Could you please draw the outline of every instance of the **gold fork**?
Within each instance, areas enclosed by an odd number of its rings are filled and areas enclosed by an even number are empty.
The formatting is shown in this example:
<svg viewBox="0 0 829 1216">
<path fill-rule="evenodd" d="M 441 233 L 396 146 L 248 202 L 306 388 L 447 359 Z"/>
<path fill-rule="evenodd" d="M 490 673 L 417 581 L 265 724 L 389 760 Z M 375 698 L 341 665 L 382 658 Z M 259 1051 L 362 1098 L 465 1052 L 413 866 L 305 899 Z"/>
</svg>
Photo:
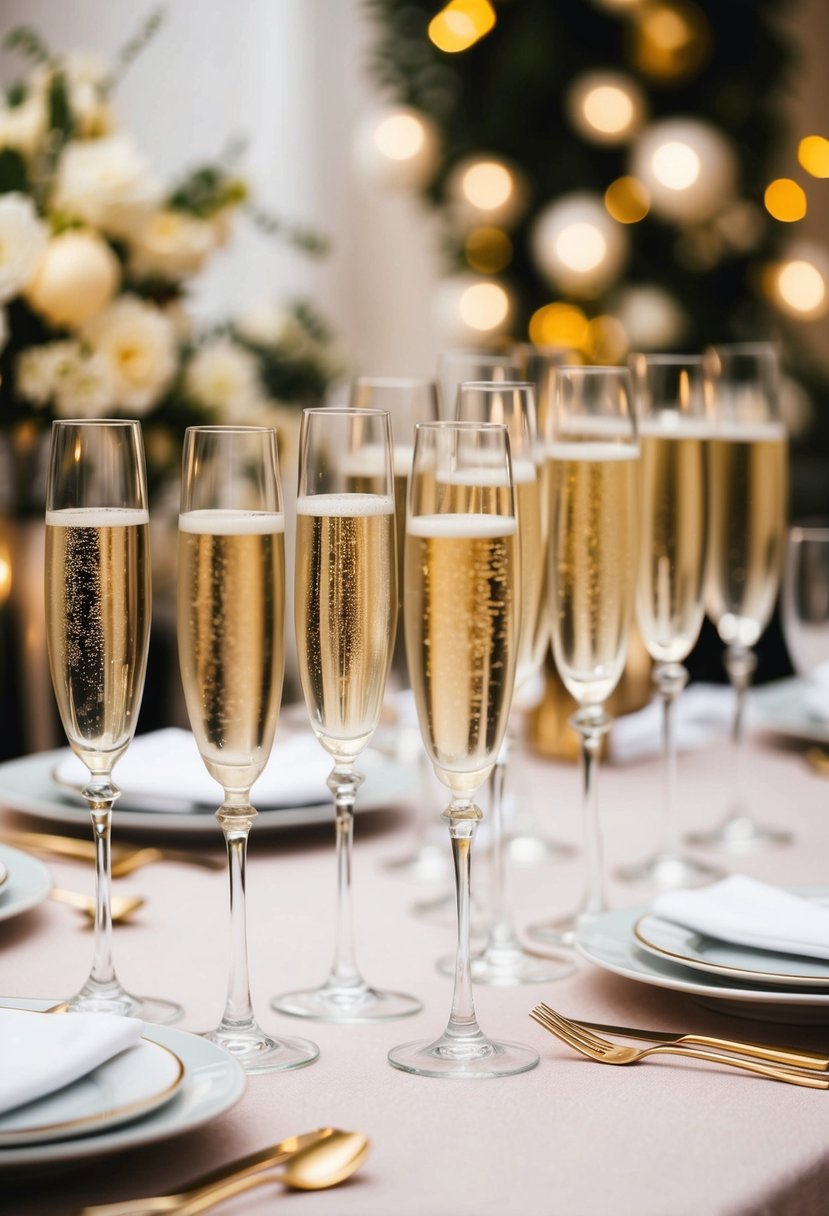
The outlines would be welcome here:
<svg viewBox="0 0 829 1216">
<path fill-rule="evenodd" d="M 771 1079 L 811 1088 L 829 1089 L 829 1079 L 805 1071 L 795 1071 L 711 1051 L 662 1043 L 642 1048 L 636 1048 L 615 1044 L 587 1030 L 552 1010 L 549 1006 L 536 1006 L 529 1015 L 549 1032 L 586 1057 L 602 1063 L 617 1065 L 633 1064 L 653 1054 L 670 1054 L 689 1057 L 726 1065 L 761 1075 Z"/>
</svg>

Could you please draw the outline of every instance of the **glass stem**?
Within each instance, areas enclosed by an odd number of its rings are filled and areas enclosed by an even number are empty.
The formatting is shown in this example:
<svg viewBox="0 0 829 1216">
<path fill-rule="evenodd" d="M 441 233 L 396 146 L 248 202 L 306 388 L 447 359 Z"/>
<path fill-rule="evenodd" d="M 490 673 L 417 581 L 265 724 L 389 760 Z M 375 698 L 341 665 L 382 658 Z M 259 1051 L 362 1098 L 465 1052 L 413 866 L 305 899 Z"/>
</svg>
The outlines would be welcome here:
<svg viewBox="0 0 829 1216">
<path fill-rule="evenodd" d="M 509 740 L 506 732 L 490 777 L 490 799 L 492 842 L 491 847 L 492 883 L 492 904 L 493 922 L 490 934 L 489 948 L 501 948 L 514 944 L 515 938 L 508 912 L 508 903 L 506 897 L 506 858 L 504 823 L 504 798 L 509 755 Z"/>
<path fill-rule="evenodd" d="M 676 804 L 677 772 L 676 702 L 688 679 L 688 672 L 680 663 L 663 662 L 656 665 L 653 678 L 663 705 L 663 799 L 664 803 L 662 827 L 663 835 L 663 853 L 675 856 L 680 852 L 680 837 Z"/>
<path fill-rule="evenodd" d="M 757 665 L 757 658 L 751 650 L 745 647 L 733 645 L 726 649 L 724 661 L 728 676 L 735 693 L 735 710 L 732 729 L 732 736 L 734 760 L 733 771 L 733 782 L 734 796 L 732 810 L 732 819 L 740 819 L 744 817 L 743 798 L 744 738 L 746 695 Z"/>
<path fill-rule="evenodd" d="M 112 988 L 118 984 L 112 956 L 111 881 L 111 819 L 112 807 L 120 792 L 112 783 L 110 775 L 100 777 L 94 774 L 83 792 L 89 808 L 92 823 L 95 846 L 96 890 L 93 960 L 88 983 L 96 987 Z"/>
<path fill-rule="evenodd" d="M 478 1026 L 474 1007 L 470 961 L 470 890 L 471 848 L 477 826 L 483 814 L 470 800 L 454 799 L 442 816 L 448 822 L 453 854 L 456 884 L 458 933 L 455 976 L 451 1012 L 444 1038 L 459 1041 L 482 1038 L 482 1033 Z"/>
<path fill-rule="evenodd" d="M 230 912 L 230 960 L 227 999 L 219 1030 L 234 1030 L 255 1023 L 250 992 L 246 916 L 246 853 L 249 831 L 257 813 L 249 803 L 247 793 L 235 796 L 226 792 L 224 805 L 215 813 L 223 832 L 228 856 Z"/>
<path fill-rule="evenodd" d="M 354 940 L 352 887 L 352 856 L 354 809 L 357 790 L 365 778 L 347 764 L 337 764 L 327 780 L 335 801 L 337 888 L 337 922 L 334 957 L 328 984 L 333 986 L 353 988 L 362 986 L 364 982 L 357 967 Z"/>
<path fill-rule="evenodd" d="M 602 706 L 591 706 L 579 710 L 571 720 L 571 724 L 581 737 L 581 760 L 583 791 L 585 873 L 585 897 L 581 915 L 591 917 L 598 915 L 607 908 L 604 892 L 602 846 L 597 783 L 599 758 L 603 739 L 610 729 L 611 720 Z"/>
</svg>

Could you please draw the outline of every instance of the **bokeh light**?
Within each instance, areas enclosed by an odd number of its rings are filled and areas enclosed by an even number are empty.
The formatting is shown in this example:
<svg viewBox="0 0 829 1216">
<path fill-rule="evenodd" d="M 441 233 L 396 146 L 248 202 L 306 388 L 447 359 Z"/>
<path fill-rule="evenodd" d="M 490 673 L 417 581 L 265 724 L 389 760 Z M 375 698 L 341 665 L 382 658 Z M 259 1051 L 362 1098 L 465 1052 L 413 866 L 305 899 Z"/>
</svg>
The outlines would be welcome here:
<svg viewBox="0 0 829 1216">
<path fill-rule="evenodd" d="M 663 0 L 641 6 L 635 14 L 630 33 L 631 48 L 630 53 L 634 66 L 645 75 L 657 80 L 680 80 L 692 76 L 705 62 L 711 48 L 711 32 L 706 17 L 698 6 L 686 0 Z"/>
<path fill-rule="evenodd" d="M 590 90 L 584 99 L 583 110 L 587 122 L 599 132 L 612 135 L 616 135 L 626 132 L 630 127 L 634 112 L 633 102 L 627 92 L 615 85 L 600 85 Z"/>
<path fill-rule="evenodd" d="M 467 261 L 474 270 L 488 274 L 493 274 L 503 269 L 511 262 L 513 255 L 513 246 L 508 234 L 498 227 L 483 226 L 474 229 L 467 237 L 465 247 Z"/>
<path fill-rule="evenodd" d="M 501 285 L 491 282 L 479 282 L 466 287 L 460 298 L 459 307 L 460 316 L 464 323 L 475 330 L 484 332 L 501 328 L 509 313 L 510 301 L 507 292 Z"/>
<path fill-rule="evenodd" d="M 829 177 L 829 139 L 818 135 L 813 135 L 803 138 L 800 142 L 798 148 L 798 160 L 801 166 L 814 177 L 823 178 Z"/>
<path fill-rule="evenodd" d="M 557 257 L 565 267 L 580 273 L 592 272 L 601 265 L 607 253 L 607 243 L 601 231 L 592 222 L 578 221 L 568 225 L 556 236 L 554 249 Z"/>
<path fill-rule="evenodd" d="M 576 306 L 562 302 L 552 302 L 538 309 L 533 315 L 529 324 L 529 336 L 532 343 L 537 346 L 561 346 L 577 349 L 582 348 L 586 340 L 588 321 L 583 311 Z"/>
<path fill-rule="evenodd" d="M 374 136 L 377 147 L 384 156 L 394 160 L 405 160 L 416 156 L 423 146 L 426 138 L 424 123 L 412 113 L 403 111 L 387 115 L 378 123 Z"/>
<path fill-rule="evenodd" d="M 639 222 L 648 214 L 650 203 L 647 190 L 635 177 L 625 175 L 617 179 L 609 185 L 604 195 L 607 212 L 618 222 L 628 224 Z"/>
<path fill-rule="evenodd" d="M 591 361 L 600 364 L 615 364 L 624 359 L 629 349 L 629 344 L 626 330 L 618 318 L 609 314 L 596 316 L 588 322 L 584 342 L 584 348 Z"/>
<path fill-rule="evenodd" d="M 467 50 L 494 28 L 496 21 L 496 13 L 489 0 L 452 0 L 430 21 L 427 34 L 434 45 L 446 53 L 458 53 Z"/>
<path fill-rule="evenodd" d="M 512 175 L 505 165 L 495 161 L 481 161 L 471 165 L 464 173 L 462 179 L 462 190 L 467 201 L 480 210 L 495 211 L 501 208 L 511 197 L 514 187 Z"/>
<path fill-rule="evenodd" d="M 810 261 L 797 259 L 785 262 L 778 269 L 776 279 L 776 290 L 780 303 L 790 312 L 804 319 L 814 319 L 825 314 L 829 305 L 827 298 L 827 285 L 824 275 L 818 267 Z"/>
<path fill-rule="evenodd" d="M 701 170 L 701 160 L 696 151 L 688 144 L 673 140 L 667 141 L 656 148 L 651 158 L 651 167 L 656 180 L 668 189 L 680 191 L 688 189 L 698 180 Z"/>
<path fill-rule="evenodd" d="M 773 181 L 767 186 L 764 195 L 764 200 L 767 211 L 778 221 L 789 223 L 799 221 L 805 216 L 807 209 L 807 198 L 801 186 L 791 179 L 781 178 Z"/>
</svg>

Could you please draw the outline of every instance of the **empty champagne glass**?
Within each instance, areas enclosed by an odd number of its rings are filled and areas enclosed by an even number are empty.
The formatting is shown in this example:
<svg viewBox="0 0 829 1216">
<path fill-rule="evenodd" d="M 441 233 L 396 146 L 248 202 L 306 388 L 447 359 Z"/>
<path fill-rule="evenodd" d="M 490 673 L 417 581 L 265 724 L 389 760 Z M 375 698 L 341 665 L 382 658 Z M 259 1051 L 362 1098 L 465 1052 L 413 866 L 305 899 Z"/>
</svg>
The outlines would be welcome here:
<svg viewBox="0 0 829 1216">
<path fill-rule="evenodd" d="M 90 977 L 69 1003 L 72 1009 L 135 1016 L 151 1022 L 170 1022 L 181 1015 L 181 1008 L 171 1002 L 129 995 L 117 979 L 112 958 L 110 837 L 112 808 L 120 793 L 112 777 L 113 766 L 126 750 L 134 735 L 144 684 L 151 612 L 149 525 L 143 445 L 139 423 L 127 420 L 53 421 L 46 505 L 45 597 L 49 666 L 61 720 L 71 748 L 89 770 L 89 779 L 82 792 L 90 811 L 96 852 L 96 905 L 93 961 Z"/>
<path fill-rule="evenodd" d="M 514 356 L 480 348 L 464 349 L 459 348 L 441 351 L 438 356 L 437 384 L 439 412 L 441 419 L 450 420 L 455 418 L 458 389 L 463 382 L 480 382 L 517 381 L 521 379 L 518 362 Z"/>
<path fill-rule="evenodd" d="M 829 662 L 829 521 L 814 520 L 793 525 L 788 533 L 782 601 L 782 623 L 787 648 L 795 670 L 802 677 L 811 677 L 819 667 Z"/>
<path fill-rule="evenodd" d="M 418 426 L 407 517 L 405 626 L 408 659 L 423 742 L 438 777 L 452 795 L 443 816 L 449 827 L 457 885 L 458 942 L 452 1007 L 448 1024 L 440 1038 L 396 1046 L 388 1055 L 391 1065 L 418 1075 L 461 1078 L 498 1076 L 524 1071 L 538 1063 L 538 1053 L 526 1046 L 487 1039 L 478 1025 L 473 1004 L 469 948 L 470 851 L 481 812 L 473 800 L 492 769 L 505 732 L 513 687 L 519 628 L 520 571 L 508 435 L 504 425 L 448 422 Z"/>
<path fill-rule="evenodd" d="M 509 433 L 520 568 L 520 607 L 515 676 L 515 697 L 539 671 L 548 638 L 548 614 L 543 599 L 545 554 L 542 517 L 541 450 L 537 434 L 533 386 L 527 382 L 463 383 L 458 391 L 457 414 L 460 421 L 502 423 Z M 522 946 L 514 931 L 506 891 L 505 796 L 511 740 L 509 723 L 489 779 L 489 806 L 491 814 L 492 922 L 484 949 L 471 960 L 473 981 L 501 985 L 550 981 L 565 977 L 574 970 L 571 961 L 529 951 Z M 441 970 L 453 971 L 454 959 L 441 962 Z M 503 470 L 497 463 L 489 475 L 503 476 Z"/>
<path fill-rule="evenodd" d="M 355 957 L 351 891 L 351 865 L 354 807 L 362 776 L 353 765 L 376 729 L 383 701 L 397 618 L 397 590 L 391 432 L 387 411 L 326 407 L 304 410 L 302 419 L 297 514 L 295 597 L 298 661 L 303 692 L 313 731 L 335 763 L 327 782 L 335 801 L 336 827 L 338 920 L 333 964 L 326 982 L 318 988 L 275 997 L 271 1006 L 285 1014 L 341 1022 L 360 1022 L 406 1016 L 417 1012 L 422 1004 L 414 997 L 371 987 L 361 976 Z"/>
<path fill-rule="evenodd" d="M 779 412 L 779 364 L 775 346 L 765 343 L 718 346 L 705 353 L 704 370 L 708 408 L 716 431 L 709 443 L 710 511 L 705 607 L 726 647 L 724 662 L 735 694 L 733 792 L 730 809 L 724 822 L 710 831 L 695 832 L 687 838 L 696 846 L 739 852 L 750 851 L 762 845 L 787 843 L 792 837 L 787 831 L 756 823 L 750 813 L 743 762 L 745 698 L 757 661 L 752 649 L 767 626 L 775 604 L 782 570 L 788 497 L 788 440 Z"/>
<path fill-rule="evenodd" d="M 187 709 L 195 740 L 208 772 L 224 790 L 224 801 L 215 814 L 226 841 L 230 881 L 231 955 L 227 1003 L 219 1026 L 205 1036 L 230 1051 L 250 1074 L 294 1069 L 313 1062 L 319 1053 L 316 1045 L 303 1039 L 273 1039 L 257 1025 L 250 997 L 246 926 L 246 851 L 249 832 L 257 814 L 250 801 L 250 789 L 262 772 L 271 752 L 281 700 L 284 669 L 284 519 L 274 430 L 265 427 L 201 426 L 186 430 L 179 525 L 178 638 L 181 675 Z"/>
<path fill-rule="evenodd" d="M 580 922 L 605 910 L 597 773 L 601 744 L 611 725 L 604 703 L 616 686 L 624 668 L 633 609 L 639 544 L 638 477 L 639 451 L 634 417 L 630 371 L 624 367 L 560 367 L 556 377 L 556 395 L 546 450 L 550 465 L 551 521 L 548 574 L 548 589 L 554 658 L 563 683 L 580 707 L 570 722 L 581 738 L 586 886 L 583 902 L 574 915 L 533 928 L 532 935 L 542 940 L 571 944 Z"/>
<path fill-rule="evenodd" d="M 661 812 L 663 844 L 654 856 L 619 871 L 626 881 L 649 883 L 662 888 L 698 886 L 722 876 L 720 870 L 682 851 L 676 806 L 677 752 L 675 728 L 676 702 L 689 677 L 683 663 L 697 641 L 704 614 L 703 596 L 707 522 L 706 444 L 711 434 L 705 415 L 701 356 L 636 354 L 631 360 L 640 449 L 640 490 L 642 525 L 636 607 L 640 633 L 654 664 L 653 680 L 663 707 L 663 791 Z"/>
</svg>

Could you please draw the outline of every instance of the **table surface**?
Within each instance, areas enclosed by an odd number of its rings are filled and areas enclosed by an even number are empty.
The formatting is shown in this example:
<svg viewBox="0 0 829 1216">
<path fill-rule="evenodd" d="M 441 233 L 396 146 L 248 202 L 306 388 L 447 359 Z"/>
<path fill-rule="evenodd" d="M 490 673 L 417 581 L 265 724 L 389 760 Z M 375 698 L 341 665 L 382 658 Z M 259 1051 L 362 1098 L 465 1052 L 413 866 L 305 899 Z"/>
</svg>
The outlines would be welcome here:
<svg viewBox="0 0 829 1216">
<path fill-rule="evenodd" d="M 304 1216 L 505 1216 L 586 1216 L 613 1211 L 614 1216 L 806 1216 L 825 1212 L 829 1181 L 829 1095 L 683 1059 L 659 1059 L 628 1069 L 600 1067 L 575 1055 L 530 1020 L 527 1013 L 539 999 L 576 1016 L 598 1021 L 715 1033 L 828 1049 L 829 1028 L 748 1021 L 702 1007 L 689 997 L 608 974 L 581 960 L 571 979 L 512 988 L 475 988 L 479 1020 L 488 1034 L 532 1043 L 541 1052 L 540 1066 L 523 1075 L 477 1083 L 418 1078 L 390 1068 L 385 1055 L 398 1042 L 440 1033 L 448 1015 L 452 982 L 436 972 L 435 959 L 454 950 L 454 929 L 413 916 L 413 904 L 445 889 L 402 876 L 384 863 L 405 853 L 423 830 L 450 852 L 437 792 L 407 806 L 357 815 L 354 881 L 358 957 L 369 982 L 421 996 L 424 1011 L 400 1022 L 343 1027 L 282 1017 L 268 1009 L 273 994 L 322 981 L 331 957 L 334 908 L 333 828 L 251 834 L 248 883 L 249 949 L 254 1003 L 263 1026 L 278 1034 L 303 1034 L 319 1043 L 322 1056 L 310 1069 L 251 1078 L 241 1103 L 212 1124 L 169 1142 L 42 1174 L 7 1191 L 0 1207 L 19 1216 L 55 1216 L 86 1204 L 174 1190 L 206 1170 L 296 1132 L 327 1124 L 367 1132 L 373 1145 L 365 1166 L 351 1182 L 331 1191 L 283 1197 L 277 1187 L 239 1198 L 220 1209 L 249 1216 L 292 1201 Z M 115 929 L 118 974 L 129 989 L 173 998 L 186 1008 L 181 1028 L 198 1032 L 217 1022 L 224 1001 L 228 920 L 226 878 L 195 867 L 163 862 L 116 882 L 116 891 L 143 893 L 148 902 L 133 924 Z M 798 750 L 756 736 L 750 742 L 746 781 L 757 816 L 789 825 L 795 844 L 725 864 L 774 883 L 826 883 L 829 852 L 829 783 L 809 770 Z M 77 988 L 89 969 L 92 938 L 71 908 L 51 902 L 0 925 L 0 995 L 63 998 Z M 660 770 L 656 760 L 604 767 L 600 784 L 608 871 L 652 848 L 658 829 Z M 580 839 L 579 774 L 571 767 L 518 754 L 510 780 L 545 832 L 574 843 Z M 733 764 L 726 742 L 680 757 L 680 809 L 684 827 L 711 825 L 721 818 Z M 581 891 L 578 859 L 512 868 L 512 890 L 518 928 L 571 908 Z M 56 884 L 92 891 L 91 866 L 50 861 Z M 648 892 L 609 882 L 613 906 L 643 902 Z M 487 870 L 482 847 L 473 875 L 482 890 Z M 219 829 L 215 843 L 185 843 L 222 855 Z M 125 839 L 124 817 L 115 817 L 114 839 Z M 21 825 L 22 817 L 3 811 L 0 824 Z"/>
</svg>

